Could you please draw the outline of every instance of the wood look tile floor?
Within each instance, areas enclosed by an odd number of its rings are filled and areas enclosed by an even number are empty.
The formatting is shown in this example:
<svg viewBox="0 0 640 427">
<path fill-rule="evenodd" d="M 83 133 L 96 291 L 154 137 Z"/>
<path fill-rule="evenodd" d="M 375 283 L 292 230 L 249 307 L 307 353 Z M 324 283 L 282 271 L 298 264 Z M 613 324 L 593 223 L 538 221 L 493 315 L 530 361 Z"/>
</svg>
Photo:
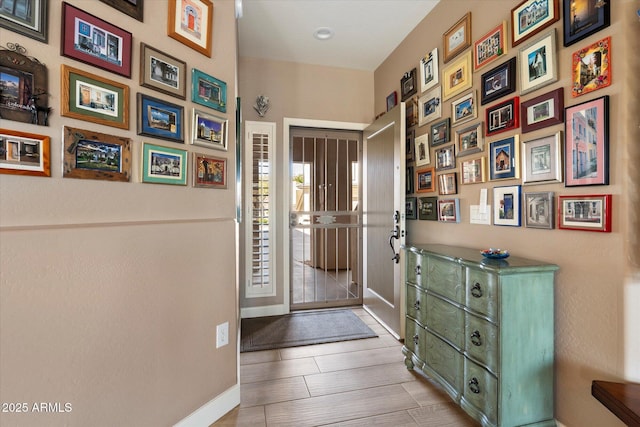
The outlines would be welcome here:
<svg viewBox="0 0 640 427">
<path fill-rule="evenodd" d="M 352 309 L 380 337 L 351 341 L 246 353 L 241 353 L 241 404 L 210 427 L 240 426 L 244 427 L 275 426 L 309 427 L 314 426 L 374 426 L 405 427 L 414 426 L 445 427 L 471 427 L 479 425 L 459 408 L 439 386 L 422 376 L 406 369 L 401 351 L 402 345 L 362 308 Z"/>
</svg>

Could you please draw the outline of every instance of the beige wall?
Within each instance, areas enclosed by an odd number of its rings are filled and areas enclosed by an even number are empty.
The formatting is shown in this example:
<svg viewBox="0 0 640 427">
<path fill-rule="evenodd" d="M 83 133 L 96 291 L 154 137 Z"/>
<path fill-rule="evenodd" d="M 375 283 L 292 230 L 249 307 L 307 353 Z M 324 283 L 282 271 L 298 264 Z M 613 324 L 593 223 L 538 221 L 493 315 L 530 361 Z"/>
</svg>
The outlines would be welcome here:
<svg viewBox="0 0 640 427">
<path fill-rule="evenodd" d="M 0 402 L 70 402 L 73 411 L 62 414 L 0 414 L 0 425 L 139 426 L 172 425 L 237 384 L 237 310 L 234 183 L 236 36 L 233 1 L 215 1 L 213 33 L 213 60 L 166 36 L 167 0 L 146 1 L 144 24 L 96 0 L 70 0 L 73 5 L 130 31 L 134 36 L 131 80 L 59 55 L 61 2 L 50 1 L 49 44 L 44 44 L 0 28 L 0 41 L 19 43 L 48 67 L 50 100 L 53 111 L 48 127 L 3 120 L 1 127 L 51 136 L 52 178 L 0 175 Z M 228 83 L 228 113 L 222 114 L 231 121 L 228 153 L 136 135 L 136 91 L 185 106 L 185 136 L 188 142 L 193 104 L 190 100 L 190 74 L 186 102 L 139 86 L 140 41 L 187 62 L 188 71 L 196 67 Z M 61 133 L 64 125 L 132 138 L 133 179 L 128 183 L 61 178 Z M 61 117 L 60 64 L 64 63 L 130 86 L 130 130 L 124 130 Z M 140 156 L 142 141 L 229 158 L 229 188 L 225 190 L 202 189 L 189 187 L 140 183 Z M 216 324 L 230 322 L 230 345 L 215 349 Z"/>
<path fill-rule="evenodd" d="M 564 49 L 561 20 L 554 25 L 558 36 L 559 81 L 520 98 L 521 102 L 560 87 L 565 87 L 565 107 L 605 95 L 610 95 L 610 186 L 564 188 L 563 184 L 539 185 L 523 187 L 523 192 L 552 191 L 558 194 L 592 194 L 609 193 L 613 195 L 613 233 L 605 233 L 473 225 L 469 224 L 469 205 L 478 204 L 480 188 L 489 188 L 489 199 L 493 186 L 521 184 L 520 180 L 510 180 L 458 187 L 462 220 L 460 224 L 448 224 L 422 221 L 408 221 L 408 241 L 413 242 L 437 242 L 477 248 L 493 247 L 508 248 L 513 254 L 555 263 L 561 267 L 556 277 L 555 311 L 556 333 L 556 418 L 566 426 L 617 426 L 623 424 L 590 395 L 591 381 L 595 379 L 622 380 L 625 369 L 625 321 L 624 304 L 625 287 L 631 289 L 630 276 L 638 269 L 637 220 L 637 160 L 638 114 L 637 81 L 631 76 L 637 73 L 637 57 L 629 47 L 629 40 L 640 38 L 635 11 L 640 4 L 635 1 L 613 3 L 610 27 L 574 45 Z M 399 82 L 404 72 L 418 66 L 420 58 L 436 46 L 439 50 L 442 71 L 442 34 L 469 10 L 472 14 L 472 41 L 476 40 L 503 20 L 509 21 L 510 11 L 518 2 L 500 0 L 476 2 L 443 0 L 433 11 L 402 43 L 375 72 L 375 112 L 385 111 L 385 97 L 394 90 L 399 91 Z M 613 37 L 613 85 L 573 100 L 570 93 L 571 82 L 570 69 L 571 52 L 608 35 Z M 515 131 L 488 138 L 484 143 L 517 134 L 525 141 L 564 130 L 563 124 L 525 134 Z M 507 59 L 517 55 L 520 45 L 513 48 L 510 44 L 505 58 L 474 73 L 473 84 L 479 100 L 481 74 Z M 450 100 L 443 103 L 443 117 L 451 116 Z M 416 128 L 416 137 L 427 132 L 429 125 Z M 476 122 L 484 118 L 484 105 L 480 110 Z M 626 314 L 628 321 L 637 316 Z M 629 209 L 631 202 L 636 208 Z"/>
</svg>

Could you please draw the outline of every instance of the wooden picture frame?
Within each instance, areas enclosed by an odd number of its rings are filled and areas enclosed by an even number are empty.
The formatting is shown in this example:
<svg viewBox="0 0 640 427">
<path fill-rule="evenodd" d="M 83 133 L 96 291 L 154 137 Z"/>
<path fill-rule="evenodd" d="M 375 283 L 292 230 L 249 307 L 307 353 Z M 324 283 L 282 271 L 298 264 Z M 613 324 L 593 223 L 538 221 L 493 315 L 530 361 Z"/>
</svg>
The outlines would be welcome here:
<svg viewBox="0 0 640 427">
<path fill-rule="evenodd" d="M 406 128 L 408 129 L 417 125 L 418 121 L 418 100 L 414 97 L 406 101 L 405 110 L 405 114 Z"/>
<path fill-rule="evenodd" d="M 415 187 L 416 185 L 415 191 L 416 193 L 435 192 L 435 169 L 432 167 L 423 167 L 421 168 L 416 168 L 415 173 Z"/>
<path fill-rule="evenodd" d="M 521 227 L 521 185 L 511 185 L 509 186 L 501 186 L 493 188 L 493 201 L 494 225 Z"/>
<path fill-rule="evenodd" d="M 100 0 L 101 1 L 139 21 L 142 22 L 144 21 L 144 0 Z"/>
<path fill-rule="evenodd" d="M 490 180 L 513 179 L 518 179 L 520 175 L 519 172 L 519 139 L 518 134 L 504 139 L 490 142 L 488 150 L 489 162 Z"/>
<path fill-rule="evenodd" d="M 439 80 L 438 48 L 435 48 L 421 59 L 420 64 L 420 72 L 421 80 L 420 78 L 421 93 L 422 93 L 438 84 Z"/>
<path fill-rule="evenodd" d="M 576 97 L 584 95 L 611 85 L 612 79 L 612 63 L 611 56 L 612 50 L 611 35 L 575 52 L 572 55 L 572 97 Z"/>
<path fill-rule="evenodd" d="M 31 4 L 31 8 L 15 9 L 11 12 L 6 8 L 0 8 L 0 26 L 14 32 L 44 43 L 48 43 L 48 8 L 49 0 L 33 0 Z"/>
<path fill-rule="evenodd" d="M 532 140 L 522 142 L 522 173 L 523 185 L 537 184 L 560 183 L 563 181 L 562 167 L 562 132 L 559 131 L 554 134 Z"/>
<path fill-rule="evenodd" d="M 0 129 L 0 173 L 5 174 L 51 177 L 50 156 L 50 137 L 47 136 L 7 129 Z"/>
<path fill-rule="evenodd" d="M 143 42 L 140 42 L 140 85 L 184 100 L 186 99 L 186 85 L 187 67 L 185 62 L 154 48 Z"/>
<path fill-rule="evenodd" d="M 565 108 L 565 187 L 595 185 L 609 185 L 609 95 L 605 96 Z"/>
<path fill-rule="evenodd" d="M 479 122 L 464 128 L 457 129 L 455 133 L 455 143 L 457 150 L 457 156 L 460 157 L 480 152 L 484 150 L 484 139 L 482 131 L 483 123 Z"/>
<path fill-rule="evenodd" d="M 405 73 L 401 79 L 400 83 L 401 89 L 401 101 L 405 101 L 417 93 L 417 70 L 418 69 L 414 68 L 410 71 Z"/>
<path fill-rule="evenodd" d="M 459 94 L 472 87 L 472 69 L 471 52 L 469 51 L 443 69 L 442 76 L 443 100 L 449 99 Z"/>
<path fill-rule="evenodd" d="M 146 183 L 177 185 L 187 186 L 187 151 L 143 142 L 142 146 L 141 165 L 141 182 Z"/>
<path fill-rule="evenodd" d="M 227 84 L 222 81 L 199 70 L 194 68 L 192 71 L 192 87 L 191 100 L 194 102 L 221 112 L 226 113 L 227 97 Z"/>
<path fill-rule="evenodd" d="M 414 151 L 415 155 L 415 160 L 416 166 L 422 166 L 426 165 L 430 163 L 430 154 L 428 134 L 424 134 L 419 136 L 414 139 L 415 147 Z"/>
<path fill-rule="evenodd" d="M 443 199 L 437 199 L 438 213 L 438 221 L 443 222 L 460 223 L 460 207 L 458 198 L 447 198 Z"/>
<path fill-rule="evenodd" d="M 212 57 L 213 12 L 214 4 L 208 0 L 170 0 L 168 3 L 168 12 L 167 35 L 172 38 L 208 57 Z"/>
<path fill-rule="evenodd" d="M 610 24 L 610 2 L 603 2 L 597 7 L 593 7 L 588 1 L 581 1 L 563 0 L 563 25 L 564 39 L 563 43 L 565 47 L 573 44 L 609 26 Z"/>
<path fill-rule="evenodd" d="M 461 183 L 465 185 L 470 184 L 484 183 L 486 180 L 486 166 L 485 157 L 478 157 L 478 158 L 460 161 L 461 177 Z"/>
<path fill-rule="evenodd" d="M 193 164 L 192 168 L 193 172 L 193 177 L 192 182 L 194 187 L 205 188 L 227 189 L 227 159 L 219 157 L 211 156 L 207 154 L 193 152 L 192 154 Z"/>
<path fill-rule="evenodd" d="M 598 232 L 611 232 L 612 204 L 612 194 L 598 194 L 596 195 L 562 195 L 558 196 L 558 229 L 576 230 Z"/>
<path fill-rule="evenodd" d="M 438 172 L 456 168 L 455 144 L 450 145 L 439 148 L 434 151 L 435 163 L 436 161 L 435 168 Z"/>
<path fill-rule="evenodd" d="M 63 178 L 91 179 L 124 182 L 130 182 L 131 176 L 132 156 L 131 158 L 132 140 L 129 138 L 64 126 L 63 131 Z"/>
<path fill-rule="evenodd" d="M 471 45 L 471 12 L 468 12 L 443 34 L 443 57 L 444 63 L 447 63 Z"/>
<path fill-rule="evenodd" d="M 16 44 L 7 44 L 8 49 L 0 48 L 0 98 L 0 119 L 47 126 L 50 109 L 48 105 L 49 90 L 48 85 L 48 72 L 46 66 L 35 58 L 26 55 L 26 48 Z"/>
<path fill-rule="evenodd" d="M 417 202 L 417 197 L 411 196 L 413 197 L 406 197 L 405 200 L 405 218 L 408 220 L 414 220 L 418 219 Z"/>
<path fill-rule="evenodd" d="M 477 111 L 476 92 L 473 91 L 451 102 L 452 113 L 451 118 L 451 125 L 456 126 L 462 123 L 473 120 L 477 117 Z"/>
<path fill-rule="evenodd" d="M 508 43 L 507 39 L 508 35 L 507 30 L 507 22 L 504 21 L 492 29 L 474 43 L 474 52 L 473 56 L 474 60 L 474 72 L 499 58 L 508 52 Z"/>
<path fill-rule="evenodd" d="M 185 126 L 184 115 L 184 107 L 180 105 L 170 103 L 161 99 L 152 97 L 141 93 L 137 93 L 137 134 L 171 141 L 179 143 L 184 143 L 184 130 Z"/>
<path fill-rule="evenodd" d="M 517 96 L 486 108 L 485 112 L 486 130 L 486 136 L 494 135 L 503 132 L 516 129 L 520 126 L 519 121 L 520 109 L 519 98 Z"/>
<path fill-rule="evenodd" d="M 438 195 L 450 195 L 457 194 L 458 190 L 457 189 L 457 172 L 451 172 L 438 175 Z"/>
<path fill-rule="evenodd" d="M 450 117 L 448 117 L 431 125 L 431 145 L 436 146 L 444 144 L 451 140 L 451 121 Z"/>
<path fill-rule="evenodd" d="M 405 191 L 407 195 L 412 194 L 415 192 L 414 178 L 414 167 L 412 166 L 407 166 L 406 168 L 405 183 Z"/>
<path fill-rule="evenodd" d="M 558 0 L 524 0 L 511 10 L 512 47 L 518 45 L 551 25 L 555 22 L 559 20 L 559 9 Z"/>
<path fill-rule="evenodd" d="M 218 150 L 227 151 L 228 133 L 228 120 L 222 117 L 216 116 L 194 108 L 192 116 L 192 133 L 191 144 Z"/>
<path fill-rule="evenodd" d="M 415 131 L 415 129 L 411 128 L 406 130 L 405 135 L 406 136 L 405 141 L 405 161 L 412 161 L 414 158 Z"/>
<path fill-rule="evenodd" d="M 394 108 L 397 104 L 397 93 L 398 92 L 394 91 L 386 97 L 386 110 L 387 112 Z"/>
<path fill-rule="evenodd" d="M 63 1 L 62 18 L 62 28 L 61 55 L 65 56 L 96 67 L 127 77 L 131 77 L 132 47 L 132 34 L 125 30 L 67 3 Z"/>
<path fill-rule="evenodd" d="M 516 56 L 507 61 L 482 74 L 481 79 L 481 105 L 484 105 L 516 91 Z"/>
<path fill-rule="evenodd" d="M 523 208 L 525 228 L 551 229 L 555 229 L 555 217 L 556 213 L 555 208 L 555 200 L 553 192 L 524 192 L 524 204 Z"/>
<path fill-rule="evenodd" d="M 61 115 L 68 117 L 123 129 L 129 129 L 129 87 L 121 83 L 98 76 L 79 69 L 61 64 L 61 86 L 62 90 L 61 105 Z"/>
<path fill-rule="evenodd" d="M 423 126 L 441 117 L 442 113 L 442 108 L 441 87 L 438 86 L 430 90 L 420 97 L 418 101 L 419 111 L 418 125 Z"/>
<path fill-rule="evenodd" d="M 541 129 L 550 126 L 563 123 L 564 117 L 564 87 L 559 88 L 521 103 L 521 127 L 522 133 L 526 133 Z"/>
<path fill-rule="evenodd" d="M 554 29 L 542 37 L 522 47 L 519 51 L 518 57 L 520 72 L 520 94 L 522 95 L 539 89 L 558 80 L 558 62 L 556 46 L 556 36 L 555 29 Z"/>
<path fill-rule="evenodd" d="M 418 220 L 427 220 L 436 221 L 438 220 L 437 197 L 429 196 L 431 197 L 418 197 Z"/>
</svg>

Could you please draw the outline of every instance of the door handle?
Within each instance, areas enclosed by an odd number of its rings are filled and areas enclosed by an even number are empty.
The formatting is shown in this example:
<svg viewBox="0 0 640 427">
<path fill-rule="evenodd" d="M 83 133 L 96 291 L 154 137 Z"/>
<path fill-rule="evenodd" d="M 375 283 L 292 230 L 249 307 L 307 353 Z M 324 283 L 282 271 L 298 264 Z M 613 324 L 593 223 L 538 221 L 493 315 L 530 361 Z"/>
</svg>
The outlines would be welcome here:
<svg viewBox="0 0 640 427">
<path fill-rule="evenodd" d="M 395 252 L 395 248 L 393 243 L 393 239 L 399 239 L 399 237 L 400 231 L 399 226 L 396 225 L 392 231 L 389 240 L 389 244 L 392 250 L 393 255 L 392 260 L 394 260 L 396 264 L 399 263 L 400 259 L 400 254 Z"/>
</svg>

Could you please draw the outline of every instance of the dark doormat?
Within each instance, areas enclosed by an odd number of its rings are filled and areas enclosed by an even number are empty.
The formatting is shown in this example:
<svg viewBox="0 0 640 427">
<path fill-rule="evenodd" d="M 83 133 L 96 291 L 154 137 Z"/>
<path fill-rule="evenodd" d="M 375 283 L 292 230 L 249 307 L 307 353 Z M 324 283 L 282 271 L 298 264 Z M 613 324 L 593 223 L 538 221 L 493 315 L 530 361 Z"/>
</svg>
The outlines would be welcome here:
<svg viewBox="0 0 640 427">
<path fill-rule="evenodd" d="M 351 340 L 376 337 L 378 336 L 356 315 L 349 309 L 339 309 L 308 312 L 299 312 L 281 316 L 274 316 L 246 319 L 241 320 L 241 352 L 245 352 L 274 349 Z"/>
</svg>

